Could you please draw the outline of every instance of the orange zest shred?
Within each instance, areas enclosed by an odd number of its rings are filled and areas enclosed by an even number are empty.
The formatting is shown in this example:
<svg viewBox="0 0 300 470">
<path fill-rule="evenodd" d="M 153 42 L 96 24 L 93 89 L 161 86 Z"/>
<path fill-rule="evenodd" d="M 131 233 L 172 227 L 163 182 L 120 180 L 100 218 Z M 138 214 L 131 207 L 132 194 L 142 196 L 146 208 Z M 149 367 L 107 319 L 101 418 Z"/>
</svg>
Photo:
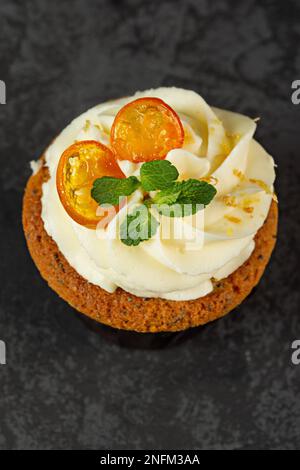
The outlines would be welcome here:
<svg viewBox="0 0 300 470">
<path fill-rule="evenodd" d="M 241 222 L 241 219 L 237 217 L 228 215 L 225 215 L 224 217 L 231 222 L 237 224 Z"/>
</svg>

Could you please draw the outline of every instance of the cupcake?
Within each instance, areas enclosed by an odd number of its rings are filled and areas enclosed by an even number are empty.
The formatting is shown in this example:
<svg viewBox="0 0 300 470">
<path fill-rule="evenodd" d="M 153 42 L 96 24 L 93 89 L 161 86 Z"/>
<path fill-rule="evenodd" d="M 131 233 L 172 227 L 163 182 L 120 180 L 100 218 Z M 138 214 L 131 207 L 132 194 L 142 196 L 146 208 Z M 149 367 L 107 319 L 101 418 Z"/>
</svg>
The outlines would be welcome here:
<svg viewBox="0 0 300 470">
<path fill-rule="evenodd" d="M 211 107 L 196 92 L 175 88 L 159 88 L 137 93 L 133 96 L 115 100 L 93 107 L 70 123 L 50 145 L 38 162 L 32 162 L 33 173 L 25 190 L 23 209 L 23 226 L 30 253 L 42 276 L 59 296 L 81 313 L 102 324 L 118 329 L 152 333 L 180 331 L 207 323 L 228 313 L 244 300 L 261 278 L 275 245 L 277 229 L 277 204 L 273 186 L 275 175 L 273 159 L 254 138 L 257 121 L 243 115 Z"/>
</svg>

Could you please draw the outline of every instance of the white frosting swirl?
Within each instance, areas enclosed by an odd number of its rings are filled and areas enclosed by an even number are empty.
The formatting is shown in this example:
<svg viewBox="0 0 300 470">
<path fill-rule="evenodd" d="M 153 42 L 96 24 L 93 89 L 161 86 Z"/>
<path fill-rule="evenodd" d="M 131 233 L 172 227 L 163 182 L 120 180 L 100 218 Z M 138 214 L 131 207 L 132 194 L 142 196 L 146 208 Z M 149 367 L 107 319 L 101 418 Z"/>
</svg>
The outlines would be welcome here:
<svg viewBox="0 0 300 470">
<path fill-rule="evenodd" d="M 113 101 L 96 106 L 72 121 L 55 140 L 46 152 L 46 163 L 49 167 L 50 179 L 43 185 L 42 216 L 47 233 L 52 237 L 69 263 L 82 277 L 112 293 L 118 287 L 136 295 L 146 297 L 158 297 L 174 300 L 188 300 L 202 297 L 213 290 L 212 278 L 217 280 L 227 277 L 247 260 L 254 248 L 254 236 L 265 220 L 270 206 L 275 176 L 273 159 L 253 138 L 256 125 L 254 121 L 242 115 L 210 107 L 196 92 L 174 88 L 160 88 L 137 93 L 132 97 Z M 124 104 L 143 96 L 160 97 L 179 114 L 186 132 L 183 148 L 170 151 L 166 158 L 177 167 L 181 179 L 210 177 L 217 190 L 217 196 L 205 209 L 192 216 L 172 219 L 172 236 L 166 239 L 164 231 L 171 218 L 162 217 L 159 230 L 153 238 L 134 247 L 125 246 L 118 237 L 111 237 L 117 223 L 122 220 L 124 209 L 120 211 L 106 230 L 98 231 L 88 229 L 74 222 L 65 211 L 59 199 L 56 188 L 56 170 L 60 157 L 64 150 L 76 140 L 97 140 L 105 144 L 109 144 L 109 133 L 115 115 Z M 138 174 L 140 165 L 121 160 L 119 164 L 126 176 Z M 130 205 L 143 199 L 139 189 L 131 198 Z"/>
</svg>

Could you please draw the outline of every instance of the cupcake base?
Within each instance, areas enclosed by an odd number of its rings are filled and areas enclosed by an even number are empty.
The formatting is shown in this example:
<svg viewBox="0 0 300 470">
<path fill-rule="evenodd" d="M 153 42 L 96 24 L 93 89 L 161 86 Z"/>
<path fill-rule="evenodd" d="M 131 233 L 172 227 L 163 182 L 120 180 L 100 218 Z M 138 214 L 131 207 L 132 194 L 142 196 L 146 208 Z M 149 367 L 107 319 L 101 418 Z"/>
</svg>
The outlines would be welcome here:
<svg viewBox="0 0 300 470">
<path fill-rule="evenodd" d="M 49 178 L 48 169 L 43 165 L 37 173 L 29 178 L 25 192 L 23 206 L 23 223 L 24 231 L 30 253 L 42 276 L 53 290 L 78 311 L 97 322 L 118 329 L 146 333 L 160 333 L 180 331 L 206 324 L 228 313 L 243 301 L 259 281 L 268 262 L 276 241 L 278 211 L 276 201 L 272 202 L 267 219 L 255 237 L 255 248 L 249 259 L 239 268 L 225 279 L 215 282 L 213 292 L 199 299 L 188 301 L 172 301 L 161 299 L 147 299 L 134 296 L 119 288 L 114 294 L 109 294 L 98 286 L 91 284 L 77 273 L 69 264 L 54 241 L 45 230 L 41 215 L 42 184 Z"/>
</svg>

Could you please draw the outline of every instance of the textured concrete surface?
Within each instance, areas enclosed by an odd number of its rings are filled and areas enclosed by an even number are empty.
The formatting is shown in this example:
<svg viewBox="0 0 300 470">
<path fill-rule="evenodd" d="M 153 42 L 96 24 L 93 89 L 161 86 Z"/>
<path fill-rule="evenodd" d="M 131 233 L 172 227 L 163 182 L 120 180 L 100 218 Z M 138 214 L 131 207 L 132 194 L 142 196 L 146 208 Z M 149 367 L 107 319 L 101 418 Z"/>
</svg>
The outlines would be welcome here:
<svg viewBox="0 0 300 470">
<path fill-rule="evenodd" d="M 299 314 L 299 209 L 298 205 L 300 136 L 299 129 L 300 107 L 291 103 L 291 81 L 300 78 L 299 32 L 300 2 L 244 1 L 215 2 L 198 0 L 147 2 L 141 0 L 32 2 L 0 0 L 0 78 L 7 83 L 7 105 L 0 105 L 0 186 L 1 198 L 0 223 L 1 245 L 0 337 L 7 344 L 7 365 L 0 365 L 0 448 L 52 449 L 117 449 L 177 449 L 184 448 L 205 449 L 278 448 L 293 449 L 300 447 L 300 368 L 291 364 L 291 342 L 300 337 Z M 262 144 L 275 156 L 278 167 L 277 189 L 280 201 L 280 228 L 278 245 L 263 280 L 252 296 L 234 313 L 199 331 L 186 341 L 175 347 L 152 351 L 121 348 L 86 328 L 68 306 L 57 298 L 40 277 L 27 252 L 20 223 L 22 194 L 29 171 L 29 160 L 38 157 L 49 142 L 71 119 L 89 107 L 108 98 L 125 95 L 136 90 L 161 85 L 175 85 L 195 89 L 212 104 L 261 117 L 257 135 Z"/>
</svg>

